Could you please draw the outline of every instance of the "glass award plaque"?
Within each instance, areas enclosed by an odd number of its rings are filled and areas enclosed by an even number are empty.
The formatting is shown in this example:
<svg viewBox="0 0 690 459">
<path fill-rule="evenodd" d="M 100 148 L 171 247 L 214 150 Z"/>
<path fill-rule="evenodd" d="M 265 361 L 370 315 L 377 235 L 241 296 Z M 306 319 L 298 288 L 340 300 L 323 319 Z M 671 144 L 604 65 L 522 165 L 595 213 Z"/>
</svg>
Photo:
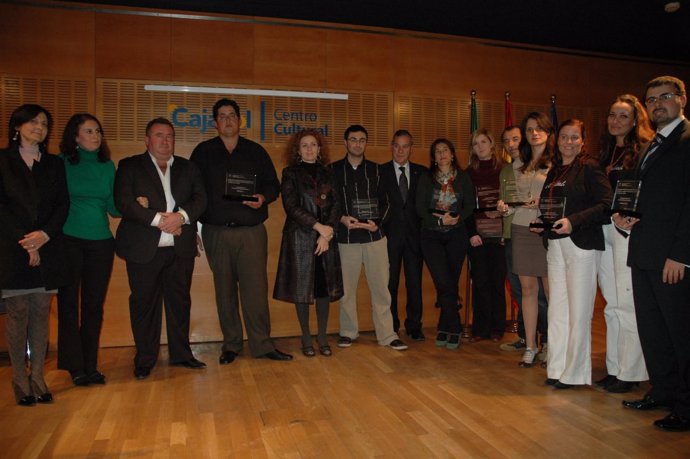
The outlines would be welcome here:
<svg viewBox="0 0 690 459">
<path fill-rule="evenodd" d="M 492 212 L 497 211 L 497 203 L 499 198 L 500 190 L 499 188 L 488 186 L 478 186 L 475 190 L 476 207 L 474 211 L 476 213 Z"/>
<path fill-rule="evenodd" d="M 375 220 L 380 218 L 379 209 L 379 202 L 377 198 L 359 198 L 357 199 L 353 199 L 351 204 L 352 214 L 351 216 L 362 222 L 366 222 L 368 220 Z"/>
<path fill-rule="evenodd" d="M 516 180 L 515 179 L 507 180 L 509 179 L 504 179 L 501 184 L 501 195 L 505 204 L 512 207 L 518 207 L 524 205 L 528 203 L 520 198 Z"/>
<path fill-rule="evenodd" d="M 641 218 L 641 214 L 637 210 L 637 206 L 642 182 L 639 180 L 618 180 L 616 186 L 612 203 L 610 214 L 617 213 L 621 215 L 630 217 Z"/>
<path fill-rule="evenodd" d="M 442 194 L 440 189 L 434 189 L 428 208 L 428 211 L 433 214 L 442 214 L 449 213 L 454 218 L 458 216 L 458 201 L 455 194 Z"/>
<path fill-rule="evenodd" d="M 554 225 L 554 222 L 563 218 L 566 204 L 566 197 L 542 197 L 539 202 L 538 206 L 541 214 L 540 217 L 543 223 L 530 223 L 530 228 L 541 228 L 549 230 L 553 229 Z"/>
<path fill-rule="evenodd" d="M 253 196 L 256 192 L 256 175 L 252 174 L 246 174 L 231 172 L 226 172 L 225 194 L 224 198 L 229 200 L 242 201 L 250 201 L 257 202 L 259 199 Z"/>
</svg>

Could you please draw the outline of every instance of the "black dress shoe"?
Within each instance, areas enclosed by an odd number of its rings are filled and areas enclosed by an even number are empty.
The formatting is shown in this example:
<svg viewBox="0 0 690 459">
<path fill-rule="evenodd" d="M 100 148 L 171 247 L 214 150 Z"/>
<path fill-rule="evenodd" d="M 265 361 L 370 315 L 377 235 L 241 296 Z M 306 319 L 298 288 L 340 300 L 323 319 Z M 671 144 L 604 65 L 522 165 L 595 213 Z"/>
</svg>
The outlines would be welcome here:
<svg viewBox="0 0 690 459">
<path fill-rule="evenodd" d="M 664 418 L 659 420 L 654 421 L 653 425 L 662 430 L 672 432 L 683 432 L 690 431 L 690 417 L 683 416 L 673 413 L 671 413 Z"/>
<path fill-rule="evenodd" d="M 560 381 L 557 380 L 559 379 L 551 378 L 547 378 L 544 382 L 545 385 L 549 386 L 553 386 Z"/>
<path fill-rule="evenodd" d="M 624 407 L 642 411 L 645 411 L 655 409 L 670 409 L 673 407 L 665 401 L 660 401 L 656 400 L 649 395 L 645 395 L 643 399 L 640 400 L 624 401 L 622 403 Z"/>
<path fill-rule="evenodd" d="M 28 395 L 30 396 L 25 396 L 21 398 L 17 401 L 17 404 L 21 406 L 32 406 L 36 404 L 36 398 L 32 395 Z"/>
<path fill-rule="evenodd" d="M 135 367 L 134 374 L 134 375 L 137 380 L 141 380 L 145 379 L 150 376 L 151 368 L 147 367 Z"/>
<path fill-rule="evenodd" d="M 86 374 L 82 373 L 77 373 L 79 374 L 73 374 L 72 376 L 73 384 L 76 386 L 88 386 L 90 382 L 89 383 L 89 378 Z"/>
<path fill-rule="evenodd" d="M 93 384 L 104 385 L 106 381 L 105 380 L 105 376 L 101 373 L 99 371 L 95 371 L 88 376 L 88 382 L 89 384 Z"/>
<path fill-rule="evenodd" d="M 606 388 L 606 390 L 611 393 L 626 393 L 631 391 L 635 386 L 639 386 L 639 382 L 633 382 L 618 380 L 610 384 Z"/>
<path fill-rule="evenodd" d="M 219 358 L 219 363 L 223 365 L 232 363 L 236 358 L 238 355 L 236 352 L 232 351 L 223 351 L 220 357 Z"/>
<path fill-rule="evenodd" d="M 171 362 L 170 361 L 170 365 L 175 366 L 181 366 L 190 369 L 201 369 L 207 366 L 206 365 L 205 363 L 193 357 L 190 359 L 185 361 Z"/>
<path fill-rule="evenodd" d="M 575 387 L 575 385 L 564 383 L 558 381 L 552 385 L 556 389 L 570 389 L 574 387 Z"/>
<path fill-rule="evenodd" d="M 259 358 L 265 358 L 278 361 L 288 361 L 293 359 L 293 356 L 289 354 L 281 352 L 280 350 L 276 349 L 274 349 L 274 350 L 263 355 L 258 357 Z"/>
<path fill-rule="evenodd" d="M 45 404 L 52 403 L 53 401 L 53 397 L 51 393 L 47 392 L 43 394 L 36 397 L 36 402 L 39 403 Z"/>
<path fill-rule="evenodd" d="M 421 330 L 416 330 L 407 334 L 410 339 L 414 341 L 423 341 L 425 340 L 425 336 Z"/>
<path fill-rule="evenodd" d="M 597 381 L 595 381 L 595 385 L 599 387 L 606 388 L 611 384 L 616 382 L 617 381 L 617 377 L 612 375 L 607 375 L 607 376 Z"/>
</svg>

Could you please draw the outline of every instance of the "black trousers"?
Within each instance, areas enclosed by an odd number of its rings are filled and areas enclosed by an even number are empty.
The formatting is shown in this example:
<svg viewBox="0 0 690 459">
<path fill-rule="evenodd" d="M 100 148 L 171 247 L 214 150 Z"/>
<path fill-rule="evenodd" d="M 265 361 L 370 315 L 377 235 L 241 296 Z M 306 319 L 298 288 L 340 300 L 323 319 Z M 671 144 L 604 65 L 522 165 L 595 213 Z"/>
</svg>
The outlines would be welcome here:
<svg viewBox="0 0 690 459">
<path fill-rule="evenodd" d="M 632 266 L 633 294 L 639 335 L 651 385 L 649 395 L 655 399 L 675 404 L 675 413 L 690 417 L 690 269 L 685 268 L 684 279 L 677 284 L 666 284 L 662 282 L 662 272 L 658 270 L 643 270 Z"/>
<path fill-rule="evenodd" d="M 135 366 L 152 368 L 155 364 L 159 353 L 163 303 L 165 309 L 169 356 L 171 362 L 178 362 L 190 360 L 193 356 L 189 343 L 190 316 L 191 302 L 190 290 L 195 257 L 182 258 L 176 255 L 173 247 L 157 248 L 156 254 L 150 262 L 143 264 L 128 262 L 126 263 L 131 293 L 130 298 L 130 317 L 132 330 L 136 347 Z"/>
<path fill-rule="evenodd" d="M 405 329 L 408 334 L 420 330 L 422 326 L 423 303 L 422 298 L 422 275 L 423 259 L 420 246 L 418 241 L 410 241 L 401 236 L 394 237 L 390 236 L 386 239 L 389 258 L 389 270 L 390 274 L 388 288 L 391 295 L 391 309 L 395 333 L 400 330 L 400 321 L 398 313 L 398 294 L 401 268 L 405 270 L 406 308 Z"/>
<path fill-rule="evenodd" d="M 58 290 L 58 368 L 77 374 L 81 373 L 90 374 L 97 371 L 97 360 L 100 336 L 103 318 L 103 307 L 112 271 L 114 255 L 114 239 L 90 240 L 65 236 L 66 267 L 70 274 L 70 283 Z"/>
<path fill-rule="evenodd" d="M 461 334 L 461 326 L 458 293 L 460 276 L 469 243 L 468 237 L 464 227 L 458 227 L 446 232 L 436 231 L 422 228 L 421 237 L 422 252 L 432 277 L 437 293 L 437 302 L 440 309 L 439 319 L 437 328 L 439 332 L 454 334 Z"/>
<path fill-rule="evenodd" d="M 473 285 L 473 336 L 478 336 L 483 338 L 502 337 L 505 329 L 506 308 L 505 287 L 505 279 L 506 271 L 504 246 L 497 242 L 484 242 L 483 246 L 469 247 L 470 269 Z"/>
</svg>

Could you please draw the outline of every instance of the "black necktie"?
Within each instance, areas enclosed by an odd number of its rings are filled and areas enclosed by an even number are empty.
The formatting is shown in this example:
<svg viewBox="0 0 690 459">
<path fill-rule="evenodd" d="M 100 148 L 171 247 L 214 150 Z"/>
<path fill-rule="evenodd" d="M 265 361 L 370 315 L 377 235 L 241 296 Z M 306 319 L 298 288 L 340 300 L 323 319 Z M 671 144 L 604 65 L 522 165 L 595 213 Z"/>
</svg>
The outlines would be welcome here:
<svg viewBox="0 0 690 459">
<path fill-rule="evenodd" d="M 661 144 L 662 144 L 665 138 L 662 134 L 657 133 L 654 138 L 649 147 L 646 154 L 641 167 L 641 170 L 644 170 L 647 166 L 647 161 Z"/>
<path fill-rule="evenodd" d="M 399 171 L 400 169 L 401 173 L 399 180 L 399 187 L 403 202 L 404 204 L 406 201 L 406 199 L 409 191 L 408 182 L 405 172 L 405 167 L 403 166 L 399 166 Z"/>
</svg>

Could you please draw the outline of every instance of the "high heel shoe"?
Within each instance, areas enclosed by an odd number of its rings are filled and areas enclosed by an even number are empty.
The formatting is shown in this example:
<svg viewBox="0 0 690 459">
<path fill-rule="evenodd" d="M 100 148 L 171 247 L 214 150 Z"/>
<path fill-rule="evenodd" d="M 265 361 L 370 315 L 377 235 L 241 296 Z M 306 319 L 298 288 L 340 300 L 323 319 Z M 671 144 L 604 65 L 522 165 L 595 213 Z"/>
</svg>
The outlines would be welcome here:
<svg viewBox="0 0 690 459">
<path fill-rule="evenodd" d="M 319 352 L 321 355 L 329 357 L 332 356 L 332 351 L 330 346 L 328 345 L 320 345 L 319 348 Z"/>
<path fill-rule="evenodd" d="M 302 348 L 302 352 L 304 356 L 309 357 L 315 357 L 316 353 L 313 347 L 311 346 L 307 346 Z"/>
<path fill-rule="evenodd" d="M 536 349 L 526 348 L 523 354 L 521 361 L 519 362 L 519 366 L 523 368 L 529 368 L 533 366 L 537 353 Z"/>
<path fill-rule="evenodd" d="M 639 382 L 634 382 L 624 381 L 617 379 L 615 382 L 611 383 L 607 386 L 606 385 L 606 390 L 611 393 L 626 393 L 631 391 L 635 387 L 639 387 Z"/>
</svg>

